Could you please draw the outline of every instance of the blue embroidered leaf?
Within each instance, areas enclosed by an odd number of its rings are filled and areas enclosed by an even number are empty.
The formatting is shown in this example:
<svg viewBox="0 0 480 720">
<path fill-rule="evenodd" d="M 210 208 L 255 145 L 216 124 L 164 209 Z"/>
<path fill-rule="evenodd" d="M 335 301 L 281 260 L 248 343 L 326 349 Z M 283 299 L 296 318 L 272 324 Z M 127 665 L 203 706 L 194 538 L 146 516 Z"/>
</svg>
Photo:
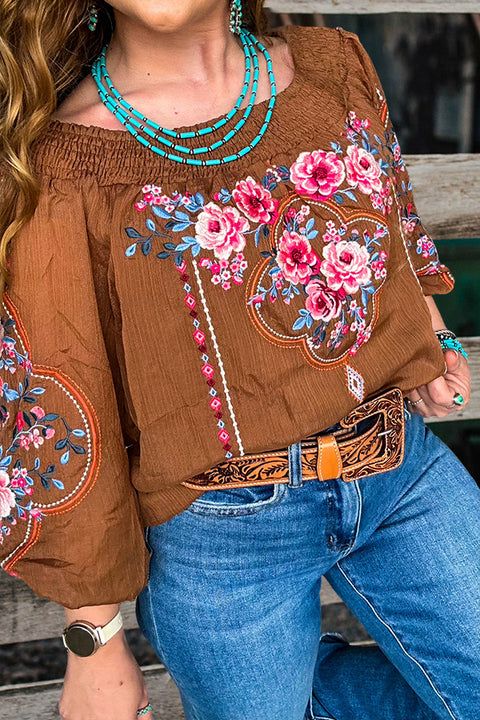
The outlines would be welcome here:
<svg viewBox="0 0 480 720">
<path fill-rule="evenodd" d="M 175 210 L 175 212 L 174 214 L 177 219 L 183 221 L 190 222 L 190 220 L 189 216 L 185 213 L 179 210 Z"/>
<path fill-rule="evenodd" d="M 379 154 L 378 150 L 375 148 L 371 148 L 371 154 L 375 156 Z"/>
<path fill-rule="evenodd" d="M 189 236 L 183 236 L 182 239 L 187 245 L 193 245 L 197 244 L 197 241 L 195 237 Z"/>
<path fill-rule="evenodd" d="M 152 247 L 151 242 L 150 240 L 146 241 L 147 242 L 142 243 L 142 251 L 144 255 L 144 256 L 148 256 L 148 255 L 150 252 Z"/>
<path fill-rule="evenodd" d="M 171 251 L 175 251 L 176 249 L 176 247 L 174 243 L 168 242 L 169 243 L 164 243 L 164 248 L 167 250 Z"/>
<path fill-rule="evenodd" d="M 137 239 L 142 237 L 141 235 L 135 228 L 131 227 L 128 227 L 124 229 L 126 233 L 129 238 L 137 238 Z"/>
<path fill-rule="evenodd" d="M 148 218 L 146 221 L 146 226 L 151 232 L 155 232 L 156 229 L 155 224 L 152 219 Z"/>
<path fill-rule="evenodd" d="M 67 439 L 62 439 L 55 444 L 55 449 L 57 450 L 61 450 L 66 447 L 67 441 Z"/>
<path fill-rule="evenodd" d="M 61 464 L 64 465 L 68 463 L 70 453 L 68 449 L 61 457 L 60 460 Z"/>
<path fill-rule="evenodd" d="M 157 256 L 158 258 L 165 259 L 169 257 L 170 257 L 170 253 L 165 251 L 163 251 L 157 254 Z"/>
<path fill-rule="evenodd" d="M 46 472 L 46 474 L 52 474 L 50 473 L 55 472 L 55 465 L 51 464 L 47 467 Z"/>
<path fill-rule="evenodd" d="M 203 206 L 204 204 L 204 199 L 201 193 L 197 192 L 195 195 L 195 201 L 199 206 Z"/>
<path fill-rule="evenodd" d="M 306 323 L 308 328 L 310 328 L 311 327 L 313 323 L 313 319 L 311 315 L 309 313 L 306 317 Z"/>
<path fill-rule="evenodd" d="M 258 247 L 259 242 L 260 238 L 260 234 L 261 226 L 258 226 L 255 232 L 255 237 L 254 235 L 255 242 L 255 246 Z"/>
<path fill-rule="evenodd" d="M 60 481 L 56 479 L 52 479 L 52 481 L 55 487 L 62 490 L 64 489 L 64 484 Z"/>
<path fill-rule="evenodd" d="M 337 193 L 334 196 L 334 200 L 339 204 L 343 204 L 343 196 Z"/>
<path fill-rule="evenodd" d="M 369 135 L 365 129 L 361 129 L 363 130 L 361 132 L 363 137 L 367 140 L 369 140 Z"/>
<path fill-rule="evenodd" d="M 189 243 L 183 243 L 176 246 L 176 250 L 182 252 L 189 249 L 190 245 Z"/>
<path fill-rule="evenodd" d="M 374 286 L 372 285 L 368 285 L 370 286 L 365 287 L 365 289 L 368 293 L 373 294 L 375 294 L 376 291 Z"/>
<path fill-rule="evenodd" d="M 4 396 L 7 401 L 11 401 L 16 400 L 20 397 L 17 391 L 9 388 L 5 388 L 4 391 Z"/>
<path fill-rule="evenodd" d="M 45 489 L 50 490 L 50 483 L 49 479 L 45 477 L 42 474 L 41 478 L 41 482 Z"/>
<path fill-rule="evenodd" d="M 377 142 L 381 145 L 382 145 L 382 141 L 378 135 L 374 134 L 374 137 Z"/>
<path fill-rule="evenodd" d="M 326 331 L 327 330 L 323 329 L 319 336 L 319 339 L 321 343 L 324 342 L 324 341 L 326 337 Z"/>
<path fill-rule="evenodd" d="M 345 195 L 350 199 L 355 202 L 359 202 L 358 201 L 356 197 L 352 191 L 347 190 L 346 192 L 345 190 Z"/>
<path fill-rule="evenodd" d="M 313 228 L 315 223 L 315 219 L 314 218 L 310 218 L 307 222 L 306 224 L 306 228 L 307 232 L 311 231 Z"/>
<path fill-rule="evenodd" d="M 1 459 L 0 463 L 0 467 L 8 467 L 11 463 L 12 459 L 11 455 L 8 455 Z"/>
<path fill-rule="evenodd" d="M 173 225 L 171 229 L 175 232 L 181 232 L 188 228 L 191 224 L 190 220 L 189 222 L 175 223 Z"/>
<path fill-rule="evenodd" d="M 26 494 L 24 490 L 20 488 L 16 488 L 14 491 L 16 495 L 23 496 Z"/>
<path fill-rule="evenodd" d="M 299 330 L 303 328 L 306 322 L 306 317 L 302 316 L 297 319 L 293 325 L 293 330 Z"/>
<path fill-rule="evenodd" d="M 316 238 L 318 234 L 318 230 L 314 230 L 307 234 L 307 239 L 312 240 Z"/>
<path fill-rule="evenodd" d="M 40 460 L 37 456 L 37 458 L 35 458 L 34 467 L 35 470 L 38 470 L 40 467 Z"/>
<path fill-rule="evenodd" d="M 264 237 L 264 238 L 268 238 L 269 236 L 270 231 L 267 225 L 265 224 L 264 224 L 260 227 L 262 227 L 262 233 Z"/>
<path fill-rule="evenodd" d="M 45 388 L 44 388 L 36 387 L 38 388 L 33 388 L 29 391 L 33 394 L 36 395 L 40 395 L 44 393 L 45 392 Z"/>
<path fill-rule="evenodd" d="M 52 421 L 58 419 L 59 415 L 54 413 L 49 413 L 44 416 L 43 421 L 46 422 Z"/>
<path fill-rule="evenodd" d="M 176 266 L 180 266 L 182 263 L 183 259 L 181 254 L 177 254 L 176 256 L 175 254 L 175 264 Z"/>
<path fill-rule="evenodd" d="M 86 432 L 81 429 L 75 429 L 73 430 L 72 431 L 72 435 L 74 435 L 76 437 L 84 437 Z"/>
<path fill-rule="evenodd" d="M 280 166 L 276 169 L 283 181 L 288 180 L 290 177 L 290 169 L 285 166 Z"/>
<path fill-rule="evenodd" d="M 276 266 L 270 269 L 268 274 L 271 276 L 272 276 L 279 273 L 280 271 L 280 267 Z"/>
<path fill-rule="evenodd" d="M 152 206 L 152 210 L 155 215 L 163 219 L 170 219 L 171 215 L 162 208 L 158 206 Z"/>
<path fill-rule="evenodd" d="M 372 262 L 376 261 L 379 257 L 379 253 L 377 252 L 376 252 L 371 256 L 370 261 Z"/>
<path fill-rule="evenodd" d="M 365 307 L 367 306 L 368 302 L 368 295 L 363 287 L 362 286 L 361 292 L 362 298 L 362 302 Z"/>
<path fill-rule="evenodd" d="M 261 255 L 266 258 L 267 258 L 271 257 L 271 253 L 268 251 L 261 251 Z"/>
<path fill-rule="evenodd" d="M 362 144 L 364 148 L 367 152 L 370 152 L 371 148 L 369 143 L 364 139 L 362 140 Z"/>
<path fill-rule="evenodd" d="M 293 293 L 298 295 L 300 294 L 300 290 L 295 286 L 294 285 L 290 285 L 290 289 Z"/>
<path fill-rule="evenodd" d="M 22 395 L 23 391 L 23 386 L 21 382 L 20 381 L 18 386 L 19 390 L 19 394 Z"/>
<path fill-rule="evenodd" d="M 191 250 L 193 257 L 199 256 L 198 255 L 201 249 L 201 247 L 198 243 L 194 245 L 193 245 L 191 249 Z"/>
<path fill-rule="evenodd" d="M 70 443 L 70 446 L 75 453 L 78 454 L 85 454 L 86 451 L 85 450 L 82 446 L 72 443 Z"/>
<path fill-rule="evenodd" d="M 23 419 L 27 426 L 30 427 L 32 426 L 32 421 L 30 417 L 29 418 L 29 414 L 24 411 L 23 410 L 22 415 Z"/>
<path fill-rule="evenodd" d="M 134 255 L 136 251 L 137 245 L 136 243 L 135 243 L 131 245 L 126 249 L 125 254 L 128 257 L 130 257 Z"/>
<path fill-rule="evenodd" d="M 166 230 L 170 230 L 175 226 L 176 222 L 173 220 L 168 220 L 170 221 L 166 223 L 165 228 Z"/>
</svg>

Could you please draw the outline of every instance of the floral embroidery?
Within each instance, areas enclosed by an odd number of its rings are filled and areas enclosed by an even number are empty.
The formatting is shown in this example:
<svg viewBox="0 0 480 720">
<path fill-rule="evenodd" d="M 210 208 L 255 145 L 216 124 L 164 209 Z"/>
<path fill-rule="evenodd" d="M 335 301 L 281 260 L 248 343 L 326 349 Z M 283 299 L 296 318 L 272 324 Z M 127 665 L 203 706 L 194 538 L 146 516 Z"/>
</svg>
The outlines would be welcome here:
<svg viewBox="0 0 480 720">
<path fill-rule="evenodd" d="M 57 432 L 52 423 L 63 423 L 64 436 L 55 442 L 55 450 L 62 451 L 59 464 L 64 465 L 69 462 L 71 452 L 78 454 L 86 454 L 83 445 L 73 442 L 71 438 L 84 438 L 86 434 L 83 429 L 71 429 L 64 418 L 55 413 L 46 413 L 40 405 L 28 406 L 45 393 L 45 387 L 31 387 L 30 379 L 33 373 L 32 364 L 28 358 L 28 354 L 22 355 L 16 348 L 16 341 L 10 333 L 15 329 L 15 321 L 9 317 L 4 324 L 4 338 L 1 351 L 0 368 L 5 368 L 12 374 L 17 374 L 20 369 L 26 372 L 23 381 L 19 380 L 17 388 L 11 387 L 4 381 L 0 393 L 2 397 L 1 416 L 1 425 L 5 425 L 11 415 L 7 406 L 13 403 L 17 411 L 12 441 L 5 449 L 0 445 L 0 517 L 6 524 L 2 525 L 0 535 L 0 543 L 4 542 L 2 537 L 11 533 L 11 526 L 16 525 L 17 519 L 26 519 L 30 516 L 41 519 L 45 514 L 28 499 L 35 493 L 35 485 L 38 481 L 48 492 L 53 488 L 64 490 L 64 483 L 55 477 L 57 465 L 51 464 L 41 471 L 41 461 L 39 457 L 32 459 L 30 468 L 24 466 L 25 460 L 18 459 L 12 464 L 19 449 L 29 452 L 32 448 L 39 449 L 45 442 L 53 439 Z"/>
<path fill-rule="evenodd" d="M 4 315 L 2 319 L 4 338 L 0 346 L 0 424 L 9 440 L 0 447 L 0 544 L 13 543 L 11 551 L 0 565 L 13 575 L 13 566 L 38 539 L 41 525 L 48 516 L 68 511 L 80 502 L 95 482 L 99 467 L 100 439 L 97 419 L 94 410 L 79 388 L 67 376 L 48 366 L 35 366 L 30 359 L 30 345 L 16 308 L 6 293 L 3 305 Z M 78 427 L 56 412 L 50 412 L 47 408 L 51 398 L 66 397 L 71 402 L 73 422 L 80 422 Z M 68 477 L 76 479 L 66 487 L 66 473 L 61 469 L 69 465 Z M 21 531 L 24 539 L 17 537 Z"/>
<path fill-rule="evenodd" d="M 405 167 L 398 141 L 391 128 L 385 128 L 383 138 L 374 132 L 369 118 L 359 118 L 352 110 L 345 119 L 344 143 L 331 142 L 329 150 L 319 149 L 301 152 L 289 167 L 284 165 L 269 167 L 259 182 L 250 175 L 237 181 L 233 189 L 221 188 L 208 203 L 200 193 L 164 195 L 160 187 L 150 184 L 143 187 L 143 199 L 135 204 L 140 213 L 148 207 L 163 225 L 159 230 L 150 216 L 146 221 L 148 235 L 142 235 L 134 228 L 126 228 L 126 234 L 135 241 L 126 250 L 126 256 L 132 257 L 140 244 L 144 255 L 149 255 L 154 238 L 161 238 L 162 246 L 156 256 L 161 259 L 173 258 L 178 268 L 188 254 L 202 272 L 210 272 L 210 281 L 228 292 L 247 281 L 246 305 L 255 327 L 272 342 L 291 347 L 298 345 L 314 364 L 332 364 L 356 353 L 370 338 L 377 316 L 377 295 L 386 279 L 390 237 L 386 218 L 392 211 L 395 194 L 408 197 L 411 186 L 400 179 Z M 403 203 L 402 226 L 407 235 L 417 229 L 420 222 L 410 201 Z M 435 263 L 435 246 L 426 234 L 420 233 L 415 251 Z M 253 248 L 258 248 L 256 267 L 246 276 Z M 281 316 L 272 307 L 280 300 L 286 308 Z"/>
</svg>

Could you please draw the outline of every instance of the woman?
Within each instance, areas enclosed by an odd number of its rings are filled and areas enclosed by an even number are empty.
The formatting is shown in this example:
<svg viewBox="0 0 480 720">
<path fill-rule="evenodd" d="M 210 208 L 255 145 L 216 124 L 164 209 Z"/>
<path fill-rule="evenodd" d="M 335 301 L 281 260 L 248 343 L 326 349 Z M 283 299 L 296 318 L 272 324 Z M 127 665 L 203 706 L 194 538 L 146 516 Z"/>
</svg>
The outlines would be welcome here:
<svg viewBox="0 0 480 720">
<path fill-rule="evenodd" d="M 75 0 L 2 1 L 1 6 L 2 154 L 1 265 L 6 288 L 3 305 L 1 510 L 3 568 L 23 578 L 39 594 L 65 606 L 68 665 L 59 709 L 64 720 L 153 718 L 145 685 L 122 632 L 119 602 L 136 598 L 139 624 L 177 684 L 188 720 L 301 720 L 305 718 L 433 718 L 479 719 L 478 488 L 452 453 L 424 426 L 423 417 L 451 414 L 468 401 L 471 381 L 463 350 L 444 324 L 431 295 L 450 291 L 454 283 L 417 215 L 409 181 L 377 75 L 357 36 L 342 30 L 286 28 L 267 34 L 260 2 L 112 0 L 102 5 Z M 377 648 L 351 647 L 335 635 L 320 636 L 320 576 L 325 575 L 379 643 Z"/>
</svg>

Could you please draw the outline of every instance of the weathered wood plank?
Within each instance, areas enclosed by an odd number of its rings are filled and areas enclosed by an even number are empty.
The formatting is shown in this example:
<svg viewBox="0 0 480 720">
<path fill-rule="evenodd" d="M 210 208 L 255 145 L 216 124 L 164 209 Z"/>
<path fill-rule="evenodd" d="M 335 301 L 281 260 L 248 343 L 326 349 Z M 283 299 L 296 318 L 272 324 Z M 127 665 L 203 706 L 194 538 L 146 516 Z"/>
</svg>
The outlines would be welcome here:
<svg viewBox="0 0 480 720">
<path fill-rule="evenodd" d="M 478 185 L 478 178 L 480 174 L 480 154 L 461 154 L 437 155 L 406 155 L 405 160 L 412 182 L 417 208 L 427 230 L 434 238 L 480 238 L 480 209 Z"/>
<path fill-rule="evenodd" d="M 20 718 L 24 720 L 60 720 L 57 706 L 61 694 L 62 680 L 25 685 L 11 686 L 0 688 L 0 705 L 2 718 Z M 185 720 L 178 689 L 163 666 L 159 665 L 143 669 L 155 717 L 164 720 Z"/>
<path fill-rule="evenodd" d="M 275 12 L 292 13 L 359 14 L 402 12 L 418 13 L 422 12 L 445 13 L 475 13 L 480 11 L 480 2 L 476 0 L 457 0 L 453 3 L 447 0 L 406 0 L 400 4 L 397 0 L 267 0 L 266 6 Z"/>
</svg>

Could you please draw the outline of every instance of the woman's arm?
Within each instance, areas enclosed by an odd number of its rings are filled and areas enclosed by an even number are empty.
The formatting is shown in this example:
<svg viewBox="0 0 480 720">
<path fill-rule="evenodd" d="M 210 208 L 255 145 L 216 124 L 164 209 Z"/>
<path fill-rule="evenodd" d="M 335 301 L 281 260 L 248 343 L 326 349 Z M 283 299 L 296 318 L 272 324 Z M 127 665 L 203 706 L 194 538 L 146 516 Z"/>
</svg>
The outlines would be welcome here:
<svg viewBox="0 0 480 720">
<path fill-rule="evenodd" d="M 81 657 L 69 652 L 63 689 L 59 704 L 60 714 L 63 720 L 137 720 L 137 710 L 146 706 L 149 702 L 147 690 L 142 673 L 128 645 L 124 631 L 120 629 L 108 642 L 89 657 Z M 73 610 L 65 608 L 66 624 L 77 620 L 84 620 L 99 625 L 104 625 L 116 615 L 120 605 L 110 605 L 89 606 Z M 141 716 L 143 720 L 151 720 L 151 712 Z"/>
<path fill-rule="evenodd" d="M 471 389 L 471 382 L 470 373 L 467 361 L 462 355 L 454 350 L 448 350 L 444 353 L 445 361 L 445 371 L 444 375 L 435 379 L 429 383 L 419 387 L 409 395 L 410 399 L 415 402 L 421 398 L 422 402 L 410 407 L 413 411 L 425 417 L 443 417 L 459 409 L 459 407 L 453 404 L 453 397 L 455 393 L 462 394 L 464 401 L 464 405 L 469 401 Z M 430 311 L 433 330 L 445 329 L 445 324 L 432 296 L 426 296 L 425 300 Z"/>
</svg>

